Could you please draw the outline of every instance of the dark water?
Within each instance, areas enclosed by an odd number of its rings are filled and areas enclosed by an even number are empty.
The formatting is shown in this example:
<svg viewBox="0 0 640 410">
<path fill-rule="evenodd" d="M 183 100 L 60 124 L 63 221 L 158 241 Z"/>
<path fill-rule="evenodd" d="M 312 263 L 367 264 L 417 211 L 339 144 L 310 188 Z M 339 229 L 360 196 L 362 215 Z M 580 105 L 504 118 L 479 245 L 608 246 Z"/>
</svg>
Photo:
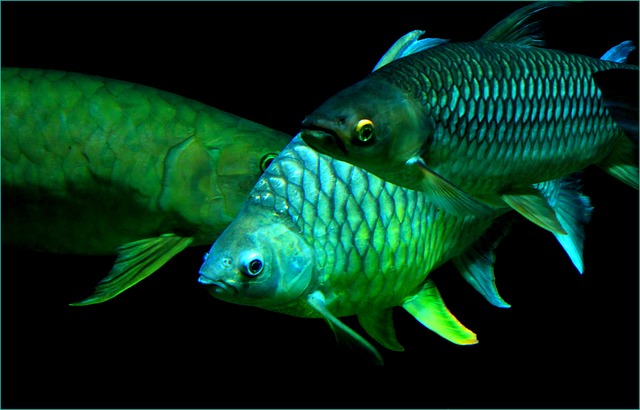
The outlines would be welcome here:
<svg viewBox="0 0 640 410">
<path fill-rule="evenodd" d="M 186 250 L 147 280 L 106 304 L 81 308 L 66 305 L 90 294 L 95 283 L 108 271 L 114 258 L 43 255 L 2 248 L 2 408 L 232 408 L 236 407 L 499 408 L 638 408 L 638 193 L 594 169 L 585 174 L 585 192 L 591 196 L 596 209 L 585 242 L 585 275 L 579 276 L 552 235 L 522 222 L 498 249 L 496 269 L 498 288 L 513 308 L 504 311 L 488 304 L 447 265 L 433 274 L 451 311 L 480 337 L 478 346 L 455 347 L 420 325 L 401 308 L 396 311 L 396 328 L 405 353 L 382 351 L 387 366 L 373 369 L 356 353 L 338 348 L 328 327 L 321 320 L 306 320 L 213 300 L 195 281 L 205 248 Z M 391 43 L 410 30 L 423 29 L 432 37 L 472 40 L 523 3 L 401 2 L 245 3 L 22 3 L 2 2 L 2 65 L 67 70 L 137 82 L 183 95 L 294 135 L 303 117 L 329 96 L 366 75 Z M 546 28 L 549 46 L 598 57 L 610 47 L 626 39 L 638 40 L 638 2 L 588 2 L 549 13 Z"/>
</svg>

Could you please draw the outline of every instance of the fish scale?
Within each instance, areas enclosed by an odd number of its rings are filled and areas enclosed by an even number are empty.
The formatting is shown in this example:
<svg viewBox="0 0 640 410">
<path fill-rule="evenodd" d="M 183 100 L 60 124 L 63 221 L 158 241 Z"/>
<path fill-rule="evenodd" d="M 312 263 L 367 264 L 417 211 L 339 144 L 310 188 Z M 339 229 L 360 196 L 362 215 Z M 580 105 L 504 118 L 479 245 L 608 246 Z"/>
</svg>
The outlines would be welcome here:
<svg viewBox="0 0 640 410">
<path fill-rule="evenodd" d="M 403 299 L 419 291 L 429 272 L 466 248 L 490 225 L 493 218 L 454 217 L 438 210 L 423 193 L 398 187 L 352 165 L 318 154 L 296 137 L 266 171 L 249 195 L 249 200 L 237 218 L 214 245 L 207 258 L 210 264 L 225 258 L 215 250 L 231 246 L 227 241 L 236 239 L 243 234 L 245 225 L 259 231 L 263 224 L 253 220 L 258 214 L 277 218 L 270 226 L 284 225 L 303 237 L 312 249 L 314 270 L 319 289 L 324 293 L 328 307 L 335 316 L 352 315 L 373 308 L 386 308 L 402 304 Z M 286 313 L 319 318 L 318 312 L 310 311 L 302 298 L 293 306 L 287 307 Z M 284 246 L 284 242 L 278 242 L 278 246 Z"/>
<path fill-rule="evenodd" d="M 2 68 L 2 242 L 41 251 L 80 254 L 118 254 L 114 267 L 98 287 L 96 293 L 81 304 L 99 303 L 113 297 L 152 273 L 173 256 L 189 245 L 209 243 L 217 237 L 237 213 L 248 192 L 262 172 L 262 159 L 276 154 L 291 138 L 287 135 L 189 99 L 141 85 L 75 73 L 50 70 Z"/>
<path fill-rule="evenodd" d="M 584 59 L 551 50 L 487 42 L 471 44 L 467 43 L 446 44 L 424 52 L 404 57 L 401 64 L 390 63 L 371 75 L 387 80 L 420 100 L 429 115 L 435 119 L 437 127 L 426 155 L 431 168 L 471 194 L 503 189 L 514 177 L 524 184 L 558 177 L 570 168 L 583 168 L 590 160 L 581 159 L 545 162 L 546 167 L 538 172 L 530 172 L 553 153 L 569 152 L 573 150 L 593 150 L 595 159 L 600 159 L 607 153 L 601 148 L 603 139 L 612 140 L 624 137 L 623 131 L 615 129 L 615 123 L 603 106 L 591 103 L 598 93 L 595 82 L 588 78 L 593 72 L 616 67 L 615 63 L 594 59 Z M 475 154 L 479 150 L 486 154 L 481 160 L 497 164 L 490 179 L 484 174 L 474 179 L 473 170 L 477 168 L 478 158 Z M 505 132 L 499 131 L 508 122 L 515 128 Z M 481 121 L 490 127 L 489 132 L 481 132 Z M 488 151 L 477 146 L 483 144 L 493 145 Z M 506 169 L 508 178 L 497 179 Z M 538 74 L 547 78 L 533 81 Z M 490 180 L 493 187 L 484 186 Z M 522 63 L 522 68 L 512 69 Z"/>
</svg>

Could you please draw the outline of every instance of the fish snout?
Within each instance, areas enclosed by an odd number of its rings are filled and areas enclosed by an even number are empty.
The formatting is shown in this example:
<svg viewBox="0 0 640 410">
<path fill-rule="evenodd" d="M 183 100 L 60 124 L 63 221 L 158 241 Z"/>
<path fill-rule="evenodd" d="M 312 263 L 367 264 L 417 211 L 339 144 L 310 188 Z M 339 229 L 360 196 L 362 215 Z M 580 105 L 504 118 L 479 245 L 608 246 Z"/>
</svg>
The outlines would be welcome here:
<svg viewBox="0 0 640 410">
<path fill-rule="evenodd" d="M 209 293 L 214 296 L 227 294 L 230 295 L 237 293 L 237 289 L 229 279 L 225 280 L 225 278 L 233 277 L 233 262 L 231 258 L 222 258 L 218 261 L 211 260 L 209 256 L 207 260 L 203 265 L 199 272 L 198 282 L 206 286 Z"/>
<path fill-rule="evenodd" d="M 348 154 L 345 144 L 336 132 L 327 126 L 321 121 L 308 117 L 302 122 L 302 127 L 300 133 L 302 139 L 310 146 L 319 152 L 325 154 L 335 154 L 337 151 L 342 153 L 346 156 Z"/>
</svg>

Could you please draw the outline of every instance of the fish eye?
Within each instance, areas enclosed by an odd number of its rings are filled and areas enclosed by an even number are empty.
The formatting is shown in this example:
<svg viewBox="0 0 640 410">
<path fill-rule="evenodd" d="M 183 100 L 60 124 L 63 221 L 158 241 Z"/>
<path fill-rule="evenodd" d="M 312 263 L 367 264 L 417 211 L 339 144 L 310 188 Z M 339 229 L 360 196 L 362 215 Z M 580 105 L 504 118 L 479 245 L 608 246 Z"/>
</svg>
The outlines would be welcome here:
<svg viewBox="0 0 640 410">
<path fill-rule="evenodd" d="M 260 160 L 260 168 L 261 172 L 264 172 L 275 158 L 276 158 L 278 154 L 276 153 L 268 153 L 263 156 Z"/>
<path fill-rule="evenodd" d="M 357 124 L 355 129 L 357 136 L 358 140 L 363 143 L 370 142 L 374 136 L 374 125 L 372 121 L 367 119 L 361 119 Z"/>
<path fill-rule="evenodd" d="M 253 259 L 255 260 L 250 261 L 247 267 L 248 268 L 248 272 L 249 274 L 254 276 L 259 274 L 262 270 L 263 269 L 263 265 L 262 261 L 258 259 Z"/>
<path fill-rule="evenodd" d="M 263 259 L 262 255 L 256 252 L 252 252 L 241 256 L 240 261 L 242 266 L 242 270 L 246 275 L 251 276 L 257 276 L 263 271 L 264 267 Z"/>
</svg>

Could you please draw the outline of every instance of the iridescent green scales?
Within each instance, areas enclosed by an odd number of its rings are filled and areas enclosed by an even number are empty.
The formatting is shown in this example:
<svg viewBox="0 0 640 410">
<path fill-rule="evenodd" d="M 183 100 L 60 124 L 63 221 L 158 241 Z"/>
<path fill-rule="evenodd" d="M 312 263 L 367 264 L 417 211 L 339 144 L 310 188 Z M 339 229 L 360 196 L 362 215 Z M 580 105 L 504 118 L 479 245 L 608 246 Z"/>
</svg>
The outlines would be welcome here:
<svg viewBox="0 0 640 410">
<path fill-rule="evenodd" d="M 313 245 L 314 262 L 326 299 L 332 303 L 331 310 L 335 316 L 350 315 L 373 307 L 380 308 L 401 305 L 409 290 L 415 291 L 430 271 L 468 247 L 491 224 L 492 218 L 459 218 L 444 214 L 431 204 L 427 196 L 417 191 L 405 189 L 384 181 L 361 169 L 325 156 L 313 155 L 310 148 L 295 141 L 265 173 L 249 195 L 256 205 L 270 207 L 277 213 L 288 215 L 305 237 L 323 239 L 308 241 Z"/>
<path fill-rule="evenodd" d="M 592 77 L 593 72 L 616 68 L 620 64 L 545 49 L 489 42 L 447 44 L 402 58 L 402 64 L 390 64 L 373 73 L 398 86 L 422 104 L 426 114 L 434 119 L 436 127 L 424 156 L 428 166 L 469 193 L 481 196 L 495 178 L 499 189 L 508 189 L 511 180 L 523 185 L 564 175 L 566 169 L 582 168 L 595 160 L 600 161 L 610 148 L 602 140 L 614 141 L 624 136 L 602 104 L 596 103 L 599 91 Z M 570 154 L 585 150 L 592 151 L 591 158 L 587 159 Z M 482 173 L 475 172 L 479 161 L 488 162 Z"/>
</svg>

